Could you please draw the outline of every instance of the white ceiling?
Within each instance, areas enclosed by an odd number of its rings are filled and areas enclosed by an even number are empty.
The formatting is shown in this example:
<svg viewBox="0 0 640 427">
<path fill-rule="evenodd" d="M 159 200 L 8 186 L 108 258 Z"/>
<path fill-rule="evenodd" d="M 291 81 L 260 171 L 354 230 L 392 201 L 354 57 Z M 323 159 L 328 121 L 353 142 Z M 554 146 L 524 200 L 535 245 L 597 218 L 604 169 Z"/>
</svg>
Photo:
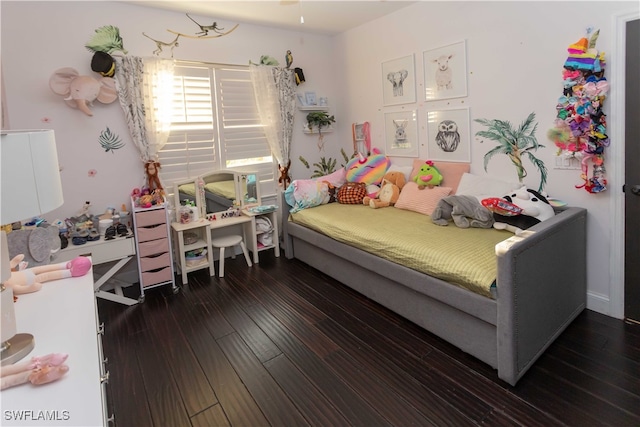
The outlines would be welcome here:
<svg viewBox="0 0 640 427">
<path fill-rule="evenodd" d="M 162 0 L 119 0 L 121 2 L 187 13 L 196 18 L 209 17 L 209 20 L 197 21 L 201 25 L 212 25 L 215 21 L 220 28 L 238 23 L 247 23 L 328 35 L 335 35 L 366 23 L 414 3 L 416 1 L 392 0 L 360 0 L 350 1 L 328 0 L 321 1 L 301 0 L 260 0 L 256 1 L 234 0 L 199 1 L 179 0 L 174 1 Z M 299 23 L 301 14 L 304 18 L 304 24 Z"/>
</svg>

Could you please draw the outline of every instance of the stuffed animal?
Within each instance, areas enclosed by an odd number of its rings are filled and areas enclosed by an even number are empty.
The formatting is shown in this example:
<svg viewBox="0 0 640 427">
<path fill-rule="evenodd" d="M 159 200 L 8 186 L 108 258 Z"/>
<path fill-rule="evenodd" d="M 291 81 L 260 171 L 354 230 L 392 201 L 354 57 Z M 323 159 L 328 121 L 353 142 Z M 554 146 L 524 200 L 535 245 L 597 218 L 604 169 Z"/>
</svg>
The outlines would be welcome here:
<svg viewBox="0 0 640 427">
<path fill-rule="evenodd" d="M 427 160 L 421 167 L 417 174 L 413 177 L 413 181 L 417 183 L 419 189 L 424 189 L 424 187 L 432 188 L 432 187 L 440 185 L 443 179 L 442 175 L 431 160 Z"/>
<path fill-rule="evenodd" d="M 540 222 L 553 217 L 556 213 L 545 197 L 536 191 L 523 186 L 510 195 L 504 196 L 503 199 L 521 209 L 521 213 L 517 214 L 502 215 L 493 211 L 494 222 L 493 227 L 500 230 L 505 230 L 513 232 L 517 236 L 521 235 L 523 231 Z"/>
<path fill-rule="evenodd" d="M 376 197 L 374 198 L 367 196 L 363 199 L 363 204 L 368 205 L 373 208 L 378 208 L 391 206 L 395 204 L 399 197 L 401 189 L 403 188 L 406 182 L 404 174 L 399 171 L 390 171 L 385 174 L 382 181 L 382 186 Z"/>
<path fill-rule="evenodd" d="M 79 256 L 68 262 L 44 265 L 30 268 L 19 269 L 25 255 L 18 255 L 10 261 L 10 266 L 12 270 L 10 278 L 4 282 L 4 285 L 12 288 L 15 295 L 30 293 L 35 292 L 41 289 L 43 283 L 56 280 L 73 277 L 79 277 L 85 275 L 91 268 L 91 261 L 88 257 Z"/>
<path fill-rule="evenodd" d="M 65 67 L 55 71 L 49 80 L 50 87 L 54 93 L 64 96 L 64 100 L 70 107 L 79 109 L 89 116 L 93 116 L 93 112 L 89 108 L 95 100 L 107 104 L 114 102 L 117 98 L 117 94 L 115 86 L 115 80 L 110 77 L 105 77 L 95 78 L 91 76 L 80 75 L 78 71 L 70 67 Z"/>
<path fill-rule="evenodd" d="M 376 185 L 380 184 L 390 164 L 390 159 L 379 151 L 377 148 L 374 148 L 371 155 L 365 157 L 360 153 L 349 161 L 345 167 L 346 173 L 346 181 L 351 182 L 364 183 L 367 185 Z"/>
<path fill-rule="evenodd" d="M 158 175 L 160 167 L 160 163 L 156 161 L 150 161 L 152 160 L 146 162 L 144 167 L 145 169 L 145 173 L 147 181 L 147 186 L 151 194 L 155 189 L 163 190 L 163 188 Z"/>
</svg>

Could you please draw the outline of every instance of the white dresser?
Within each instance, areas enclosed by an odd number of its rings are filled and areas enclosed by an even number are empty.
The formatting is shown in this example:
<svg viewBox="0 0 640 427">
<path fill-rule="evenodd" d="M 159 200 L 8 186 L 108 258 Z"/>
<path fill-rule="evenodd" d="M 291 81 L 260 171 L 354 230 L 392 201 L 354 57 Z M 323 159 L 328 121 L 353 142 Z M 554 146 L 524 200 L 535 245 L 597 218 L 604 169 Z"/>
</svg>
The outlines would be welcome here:
<svg viewBox="0 0 640 427">
<path fill-rule="evenodd" d="M 106 381 L 108 377 L 103 362 L 101 335 L 102 326 L 98 325 L 98 320 L 92 270 L 84 276 L 45 283 L 40 291 L 30 294 L 20 295 L 15 307 L 18 332 L 31 333 L 34 337 L 35 349 L 21 361 L 51 353 L 67 353 L 69 370 L 61 379 L 48 384 L 36 386 L 29 383 L 0 391 L 1 426 L 102 426 L 107 424 Z"/>
</svg>

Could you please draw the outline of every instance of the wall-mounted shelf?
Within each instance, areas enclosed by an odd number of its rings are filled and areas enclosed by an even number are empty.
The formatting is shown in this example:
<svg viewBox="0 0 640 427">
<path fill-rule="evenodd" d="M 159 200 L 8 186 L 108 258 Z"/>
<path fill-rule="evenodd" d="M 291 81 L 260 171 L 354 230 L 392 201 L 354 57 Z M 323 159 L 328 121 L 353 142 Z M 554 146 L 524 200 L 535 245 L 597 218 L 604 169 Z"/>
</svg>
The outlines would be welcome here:
<svg viewBox="0 0 640 427">
<path fill-rule="evenodd" d="M 309 130 L 305 128 L 303 128 L 303 133 L 306 134 L 319 134 L 319 133 L 316 127 L 311 130 Z M 322 131 L 322 134 L 326 133 L 330 133 L 334 131 L 333 127 L 323 127 L 321 133 Z"/>
<path fill-rule="evenodd" d="M 298 109 L 301 111 L 328 111 L 329 109 L 329 107 L 325 105 L 325 106 L 318 105 L 315 105 L 311 106 L 298 106 Z"/>
</svg>

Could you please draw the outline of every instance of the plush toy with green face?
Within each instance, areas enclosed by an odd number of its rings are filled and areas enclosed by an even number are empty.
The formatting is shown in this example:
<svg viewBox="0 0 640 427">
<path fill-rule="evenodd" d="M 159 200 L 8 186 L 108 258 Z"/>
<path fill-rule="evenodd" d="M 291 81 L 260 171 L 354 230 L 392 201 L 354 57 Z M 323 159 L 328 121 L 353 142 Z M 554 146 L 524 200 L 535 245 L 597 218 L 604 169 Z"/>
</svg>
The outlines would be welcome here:
<svg viewBox="0 0 640 427">
<path fill-rule="evenodd" d="M 413 180 L 421 189 L 426 186 L 430 187 L 437 186 L 442 182 L 443 178 L 441 174 L 432 161 L 428 160 L 422 165 L 420 169 L 416 175 Z"/>
</svg>

